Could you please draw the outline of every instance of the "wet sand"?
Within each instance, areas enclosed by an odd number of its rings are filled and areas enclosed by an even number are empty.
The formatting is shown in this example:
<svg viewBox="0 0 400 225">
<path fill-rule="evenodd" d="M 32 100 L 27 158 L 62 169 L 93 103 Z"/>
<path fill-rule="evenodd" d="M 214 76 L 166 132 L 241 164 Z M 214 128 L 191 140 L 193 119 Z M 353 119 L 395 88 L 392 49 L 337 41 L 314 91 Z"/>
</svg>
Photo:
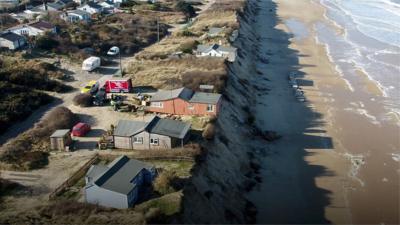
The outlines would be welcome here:
<svg viewBox="0 0 400 225">
<path fill-rule="evenodd" d="M 269 153 L 263 162 L 263 182 L 259 188 L 249 196 L 255 204 L 259 210 L 258 223 L 350 223 L 359 224 L 374 223 L 397 224 L 399 220 L 399 162 L 392 158 L 399 150 L 399 128 L 393 120 L 386 120 L 377 116 L 385 113 L 381 103 L 384 99 L 376 86 L 360 73 L 351 88 L 335 69 L 335 65 L 330 61 L 324 46 L 317 43 L 315 36 L 314 24 L 321 21 L 332 27 L 324 18 L 324 7 L 309 0 L 294 1 L 290 0 L 277 0 L 273 2 L 261 0 L 257 29 L 258 35 L 262 37 L 261 49 L 266 54 L 271 54 L 270 65 L 258 65 L 270 81 L 267 85 L 271 90 L 269 94 L 258 98 L 257 114 L 256 119 L 258 126 L 266 130 L 275 130 L 284 135 L 282 139 L 266 147 Z M 286 80 L 289 71 L 296 71 L 301 77 L 307 103 L 296 102 Z M 297 19 L 308 28 L 308 36 L 296 39 L 284 21 Z"/>
</svg>

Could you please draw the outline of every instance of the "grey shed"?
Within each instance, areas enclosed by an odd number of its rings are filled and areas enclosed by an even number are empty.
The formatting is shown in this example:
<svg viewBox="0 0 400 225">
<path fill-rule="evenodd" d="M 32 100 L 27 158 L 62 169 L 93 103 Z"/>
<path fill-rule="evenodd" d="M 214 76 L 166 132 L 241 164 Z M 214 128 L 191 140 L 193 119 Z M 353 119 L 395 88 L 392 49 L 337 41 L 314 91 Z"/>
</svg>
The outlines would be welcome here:
<svg viewBox="0 0 400 225">
<path fill-rule="evenodd" d="M 60 130 L 56 130 L 50 137 L 50 146 L 51 150 L 65 150 L 67 145 L 68 147 L 72 142 L 71 134 L 69 129 L 62 129 Z"/>
</svg>

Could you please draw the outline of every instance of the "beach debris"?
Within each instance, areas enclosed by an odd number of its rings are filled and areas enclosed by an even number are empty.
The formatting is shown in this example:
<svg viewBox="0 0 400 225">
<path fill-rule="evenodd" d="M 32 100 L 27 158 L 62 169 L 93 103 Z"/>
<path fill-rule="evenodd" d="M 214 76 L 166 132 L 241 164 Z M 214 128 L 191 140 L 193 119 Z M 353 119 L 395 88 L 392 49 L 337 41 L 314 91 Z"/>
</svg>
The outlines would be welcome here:
<svg viewBox="0 0 400 225">
<path fill-rule="evenodd" d="M 400 153 L 392 153 L 391 155 L 393 160 L 397 162 L 400 162 Z"/>
<path fill-rule="evenodd" d="M 366 163 L 363 155 L 359 154 L 360 155 L 354 155 L 349 153 L 345 153 L 347 154 L 344 154 L 344 157 L 350 160 L 351 164 L 351 167 L 349 172 L 349 176 L 353 178 L 355 180 L 359 182 L 361 186 L 365 186 L 365 184 L 358 176 L 359 171 L 364 164 Z"/>
</svg>

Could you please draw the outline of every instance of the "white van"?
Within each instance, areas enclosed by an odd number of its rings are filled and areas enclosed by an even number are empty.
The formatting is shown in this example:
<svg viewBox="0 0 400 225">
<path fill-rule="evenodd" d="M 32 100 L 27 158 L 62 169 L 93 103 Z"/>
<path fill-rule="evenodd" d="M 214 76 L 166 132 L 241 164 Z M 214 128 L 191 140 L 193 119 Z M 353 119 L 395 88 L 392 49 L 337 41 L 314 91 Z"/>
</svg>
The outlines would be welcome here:
<svg viewBox="0 0 400 225">
<path fill-rule="evenodd" d="M 92 71 L 97 68 L 100 67 L 101 61 L 102 60 L 98 57 L 90 57 L 86 59 L 83 62 L 82 66 L 82 70 L 87 71 Z"/>
</svg>

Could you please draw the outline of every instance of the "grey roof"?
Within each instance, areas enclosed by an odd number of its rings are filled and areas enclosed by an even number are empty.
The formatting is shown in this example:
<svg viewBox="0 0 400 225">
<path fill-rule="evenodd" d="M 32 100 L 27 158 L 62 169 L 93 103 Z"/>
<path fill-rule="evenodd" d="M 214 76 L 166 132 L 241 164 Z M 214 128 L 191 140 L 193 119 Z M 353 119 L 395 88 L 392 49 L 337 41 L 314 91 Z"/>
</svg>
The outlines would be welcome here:
<svg viewBox="0 0 400 225">
<path fill-rule="evenodd" d="M 195 93 L 192 98 L 191 98 L 189 102 L 192 103 L 202 103 L 213 104 L 217 104 L 221 97 L 221 94 L 211 93 L 199 92 L 195 92 Z"/>
<path fill-rule="evenodd" d="M 73 10 L 67 11 L 67 13 L 71 13 L 76 14 L 82 16 L 89 15 L 91 14 L 83 10 L 75 9 L 77 10 Z"/>
<path fill-rule="evenodd" d="M 128 136 L 132 136 L 144 130 L 148 124 L 147 122 L 139 121 L 120 120 L 117 125 L 116 129 L 114 131 L 114 135 L 117 136 L 121 136 L 125 137 Z"/>
<path fill-rule="evenodd" d="M 102 9 L 102 6 L 94 2 L 88 2 L 84 5 L 87 5 L 92 8 L 98 9 Z"/>
<path fill-rule="evenodd" d="M 151 165 L 134 159 L 131 159 L 126 156 L 120 156 L 108 165 L 108 169 L 99 176 L 94 183 L 98 186 L 108 190 L 127 195 L 132 191 L 135 186 L 135 184 L 131 182 L 139 173 L 141 170 L 145 169 L 150 170 L 155 167 Z"/>
<path fill-rule="evenodd" d="M 71 131 L 68 129 L 59 129 L 61 130 L 57 130 L 49 137 L 63 137 L 69 133 Z"/>
<path fill-rule="evenodd" d="M 216 104 L 222 96 L 219 94 L 200 92 L 193 92 L 192 90 L 185 88 L 179 88 L 181 89 L 177 89 L 169 91 L 160 91 L 155 94 L 151 99 L 150 101 L 152 102 L 170 100 L 170 99 L 179 98 L 192 103 L 199 103 Z"/>
<path fill-rule="evenodd" d="M 150 101 L 152 102 L 159 101 L 169 100 L 171 99 L 180 98 L 185 100 L 189 100 L 193 94 L 193 91 L 187 88 L 178 88 L 180 89 L 168 90 L 163 90 L 159 91 L 153 95 Z"/>
<path fill-rule="evenodd" d="M 129 137 L 134 135 L 145 130 L 150 133 L 163 135 L 171 137 L 179 138 L 181 139 L 185 137 L 188 132 L 190 128 L 191 124 L 169 119 L 164 119 L 157 117 L 159 116 L 154 116 L 149 122 L 137 121 L 120 120 L 114 132 L 114 135 L 117 136 Z"/>
<path fill-rule="evenodd" d="M 208 32 L 209 35 L 216 35 L 223 31 L 224 29 L 225 28 L 221 28 L 211 27 Z"/>
<path fill-rule="evenodd" d="M 235 52 L 236 50 L 237 49 L 233 47 L 221 46 L 217 44 L 212 44 L 214 45 L 198 45 L 197 47 L 197 51 L 200 52 L 208 52 L 213 49 L 217 51 L 231 52 Z"/>
<path fill-rule="evenodd" d="M 73 2 L 72 0 L 58 0 L 57 3 L 64 5 L 66 5 Z"/>
<path fill-rule="evenodd" d="M 157 117 L 154 117 L 147 129 L 149 133 L 151 133 L 163 135 L 177 138 L 182 139 L 185 137 L 188 132 L 190 128 L 191 124 L 169 119 L 162 119 L 156 116 Z"/>
<path fill-rule="evenodd" d="M 9 41 L 13 42 L 24 38 L 24 37 L 15 33 L 11 32 L 7 32 L 2 34 L 1 33 L 0 37 Z"/>
<path fill-rule="evenodd" d="M 53 2 L 55 3 L 47 3 L 47 6 L 55 9 L 58 10 L 62 9 L 64 6 L 64 5 L 58 2 Z"/>
<path fill-rule="evenodd" d="M 107 170 L 108 170 L 108 167 L 104 165 L 92 165 L 89 169 L 87 173 L 86 172 L 86 177 L 88 177 L 91 183 Z"/>
</svg>

